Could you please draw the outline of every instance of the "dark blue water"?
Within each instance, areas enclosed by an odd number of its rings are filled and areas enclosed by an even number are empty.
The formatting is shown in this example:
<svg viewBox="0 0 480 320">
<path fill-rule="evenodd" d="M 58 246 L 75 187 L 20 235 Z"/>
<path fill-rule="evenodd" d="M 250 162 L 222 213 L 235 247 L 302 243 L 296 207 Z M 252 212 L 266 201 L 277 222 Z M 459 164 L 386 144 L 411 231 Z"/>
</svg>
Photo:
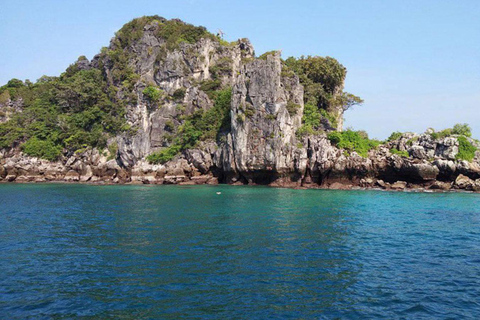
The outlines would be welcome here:
<svg viewBox="0 0 480 320">
<path fill-rule="evenodd" d="M 357 191 L 295 190 L 253 187 L 103 186 L 73 185 L 26 185 L 2 184 L 0 191 L 0 319 L 62 319 L 66 318 L 105 319 L 319 319 L 480 319 L 480 194 L 424 194 Z"/>
</svg>

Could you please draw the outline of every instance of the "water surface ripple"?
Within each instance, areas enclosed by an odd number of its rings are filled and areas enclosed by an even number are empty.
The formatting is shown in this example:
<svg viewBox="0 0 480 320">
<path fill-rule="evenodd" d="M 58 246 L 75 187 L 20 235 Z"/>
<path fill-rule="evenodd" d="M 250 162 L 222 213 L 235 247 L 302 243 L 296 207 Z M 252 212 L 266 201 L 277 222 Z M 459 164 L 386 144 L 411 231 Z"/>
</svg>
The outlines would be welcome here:
<svg viewBox="0 0 480 320">
<path fill-rule="evenodd" d="M 431 194 L 361 191 L 296 190 L 254 187 L 208 186 L 192 187 L 170 186 L 103 186 L 51 184 L 39 185 L 2 184 L 0 191 L 0 319 L 180 319 L 480 319 L 480 196 L 476 194 Z"/>
</svg>

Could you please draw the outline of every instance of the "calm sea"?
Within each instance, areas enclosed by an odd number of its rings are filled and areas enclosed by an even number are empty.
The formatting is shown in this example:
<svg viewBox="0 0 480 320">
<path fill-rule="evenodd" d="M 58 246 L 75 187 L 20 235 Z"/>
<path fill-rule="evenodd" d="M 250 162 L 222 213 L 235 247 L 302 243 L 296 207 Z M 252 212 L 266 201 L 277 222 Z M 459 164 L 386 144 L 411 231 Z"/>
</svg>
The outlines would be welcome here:
<svg viewBox="0 0 480 320">
<path fill-rule="evenodd" d="M 461 193 L 436 194 L 365 191 L 295 190 L 260 187 L 207 186 L 101 186 L 58 184 L 1 184 L 0 189 L 0 319 L 7 319 L 353 319 L 480 319 L 480 195 Z"/>
</svg>

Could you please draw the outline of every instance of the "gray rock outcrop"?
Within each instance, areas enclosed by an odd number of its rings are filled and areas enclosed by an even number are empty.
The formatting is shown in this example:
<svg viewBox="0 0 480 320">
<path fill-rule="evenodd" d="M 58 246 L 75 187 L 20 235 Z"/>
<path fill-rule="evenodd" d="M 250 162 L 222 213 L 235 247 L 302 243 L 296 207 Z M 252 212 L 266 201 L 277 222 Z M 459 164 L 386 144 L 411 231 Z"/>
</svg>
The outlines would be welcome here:
<svg viewBox="0 0 480 320">
<path fill-rule="evenodd" d="M 303 89 L 297 77 L 286 79 L 281 76 L 282 65 L 279 54 L 266 56 L 266 60 L 256 60 L 244 66 L 236 78 L 232 91 L 231 116 L 231 131 L 217 159 L 222 159 L 217 165 L 223 171 L 241 175 L 250 183 L 265 176 L 274 177 L 295 172 L 296 140 L 295 133 L 301 125 L 301 120 L 303 113 Z M 288 112 L 287 105 L 294 106 L 292 111 Z"/>
</svg>

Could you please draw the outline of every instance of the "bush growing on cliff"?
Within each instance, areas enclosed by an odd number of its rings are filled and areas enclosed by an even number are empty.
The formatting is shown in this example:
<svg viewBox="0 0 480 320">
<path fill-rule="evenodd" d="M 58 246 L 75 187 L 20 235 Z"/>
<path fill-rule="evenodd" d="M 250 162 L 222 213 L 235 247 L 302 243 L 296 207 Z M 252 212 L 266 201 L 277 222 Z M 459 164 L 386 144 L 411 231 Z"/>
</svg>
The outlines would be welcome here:
<svg viewBox="0 0 480 320">
<path fill-rule="evenodd" d="M 304 113 L 302 119 L 302 123 L 306 126 L 308 126 L 314 128 L 318 128 L 320 125 L 321 117 L 322 117 L 317 107 L 315 106 L 310 104 L 306 104 L 304 107 Z"/>
<path fill-rule="evenodd" d="M 329 102 L 330 105 L 334 107 L 338 107 L 343 108 L 344 112 L 345 111 L 356 105 L 360 105 L 363 104 L 364 100 L 359 97 L 347 92 L 342 92 L 342 93 L 333 97 Z"/>
<path fill-rule="evenodd" d="M 433 132 L 429 133 L 433 140 L 440 139 L 451 136 L 453 133 L 451 128 L 447 128 L 447 129 L 442 130 L 438 132 L 433 131 Z"/>
<path fill-rule="evenodd" d="M 302 136 L 314 134 L 318 131 L 318 127 L 320 126 L 322 117 L 317 107 L 311 104 L 305 104 L 304 109 L 302 120 L 302 125 L 297 132 L 297 136 L 303 137 Z"/>
<path fill-rule="evenodd" d="M 105 48 L 101 53 L 99 61 L 99 67 L 101 68 L 104 63 L 108 63 L 112 65 L 111 76 L 113 81 L 120 89 L 126 93 L 131 92 L 135 84 L 140 77 L 133 69 L 128 63 L 130 54 L 127 50 L 123 49 L 121 44 L 119 43 L 120 39 L 116 38 L 111 49 Z M 110 93 L 110 98 L 115 99 L 115 92 Z M 116 90 L 118 88 L 111 88 Z"/>
<path fill-rule="evenodd" d="M 14 78 L 10 80 L 7 83 L 6 87 L 9 88 L 19 88 L 25 86 L 25 84 L 21 80 Z"/>
<path fill-rule="evenodd" d="M 205 80 L 200 83 L 200 90 L 204 91 L 209 97 L 211 99 L 213 99 L 216 91 L 220 90 L 222 84 L 220 79 L 215 79 L 217 80 Z"/>
<path fill-rule="evenodd" d="M 195 147 L 196 144 L 202 135 L 204 133 L 197 128 L 196 129 L 194 122 L 190 119 L 184 122 L 179 128 L 176 136 L 174 140 L 172 145 L 157 152 L 152 153 L 146 157 L 147 161 L 153 164 L 162 164 L 167 162 L 171 160 L 180 152 L 187 149 Z"/>
<path fill-rule="evenodd" d="M 440 139 L 454 135 L 459 135 L 467 137 L 471 137 L 471 129 L 469 125 L 465 123 L 466 124 L 455 124 L 453 128 L 447 128 L 443 130 L 437 132 L 433 129 L 431 128 L 429 129 L 429 133 L 433 140 L 434 139 Z"/>
<path fill-rule="evenodd" d="M 332 127 L 336 128 L 338 125 L 338 119 L 344 111 L 355 105 L 363 103 L 363 100 L 359 97 L 346 92 L 341 92 L 346 75 L 346 68 L 335 59 L 330 57 L 325 57 L 311 56 L 305 57 L 303 56 L 298 59 L 291 57 L 285 60 L 282 67 L 282 75 L 286 76 L 295 73 L 299 78 L 300 82 L 304 87 L 304 100 L 305 104 L 314 105 L 321 111 L 324 118 L 328 119 Z M 310 131 L 309 126 L 299 131 L 304 132 Z"/>
<path fill-rule="evenodd" d="M 393 132 L 387 139 L 388 142 L 397 140 L 401 137 L 403 133 L 401 132 L 395 131 L 397 132 Z"/>
<path fill-rule="evenodd" d="M 469 162 L 473 160 L 475 156 L 475 152 L 477 151 L 476 147 L 471 144 L 466 137 L 462 136 L 457 137 L 459 144 L 458 152 L 456 156 L 457 161 L 458 160 L 465 160 Z"/>
<path fill-rule="evenodd" d="M 463 124 L 455 124 L 452 130 L 452 133 L 458 135 L 462 135 L 467 137 L 471 137 L 471 129 L 469 125 L 465 123 Z"/>
<path fill-rule="evenodd" d="M 343 132 L 330 132 L 327 137 L 333 145 L 341 149 L 344 149 L 349 152 L 353 152 L 354 151 L 358 154 L 363 157 L 367 157 L 369 151 L 375 148 L 380 145 L 380 141 L 368 138 L 363 131 L 347 130 Z"/>
<path fill-rule="evenodd" d="M 224 75 L 232 76 L 232 68 L 233 60 L 229 57 L 223 57 L 218 60 L 215 65 L 214 65 L 209 68 L 209 72 L 211 73 L 213 79 L 217 79 Z"/>
<path fill-rule="evenodd" d="M 301 106 L 293 102 L 289 101 L 286 106 L 286 108 L 290 116 L 292 117 L 297 114 L 297 113 Z"/>
<path fill-rule="evenodd" d="M 49 140 L 41 140 L 35 137 L 33 137 L 26 141 L 22 146 L 22 151 L 31 156 L 46 159 L 52 161 L 57 160 L 60 155 L 61 155 L 62 147 Z"/>
<path fill-rule="evenodd" d="M 19 116 L 15 115 L 13 119 L 5 123 L 0 124 L 0 149 L 6 149 L 10 148 L 15 147 L 23 140 L 26 134 L 25 132 L 25 128 L 21 127 L 21 121 Z"/>
<path fill-rule="evenodd" d="M 338 124 L 337 121 L 337 120 L 334 115 L 330 113 L 324 109 L 320 109 L 319 111 L 322 117 L 326 118 L 329 122 L 332 127 L 336 128 Z"/>
<path fill-rule="evenodd" d="M 298 75 L 302 84 L 309 86 L 313 84 L 320 84 L 323 89 L 324 93 L 333 94 L 336 90 L 336 89 L 342 85 L 346 75 L 346 68 L 335 59 L 330 57 L 309 56 L 305 57 L 303 56 L 298 59 L 291 57 L 285 60 L 285 64 Z M 307 103 L 313 103 L 318 102 L 321 92 L 315 92 L 311 90 L 305 90 L 308 92 L 307 97 Z"/>
<path fill-rule="evenodd" d="M 218 138 L 218 134 L 223 131 L 229 131 L 231 119 L 230 118 L 230 112 L 231 98 L 232 92 L 231 88 L 225 88 L 227 89 L 220 90 L 215 93 L 214 102 L 214 107 L 205 112 L 200 121 L 198 127 L 203 131 L 202 138 L 203 140 L 212 139 Z"/>
<path fill-rule="evenodd" d="M 30 87 L 31 83 L 28 79 L 24 82 L 18 79 L 12 78 L 14 79 L 9 80 L 6 85 L 0 87 L 0 103 L 5 103 L 8 99 L 15 100 L 19 98 L 24 98 L 22 99 L 31 101 L 32 97 Z"/>
<path fill-rule="evenodd" d="M 304 98 L 305 104 L 312 104 L 319 108 L 328 110 L 340 106 L 345 110 L 356 104 L 360 104 L 364 101 L 357 96 L 344 92 L 338 92 L 338 89 L 342 87 L 346 74 L 346 68 L 335 59 L 330 57 L 307 56 L 303 56 L 298 59 L 290 57 L 284 61 L 284 67 L 287 70 L 281 72 L 287 73 L 288 70 L 291 70 L 297 74 L 301 83 L 304 87 Z"/>
<path fill-rule="evenodd" d="M 393 148 L 389 150 L 392 154 L 398 155 L 402 157 L 409 157 L 409 155 L 408 151 L 401 151 L 395 148 Z"/>
<path fill-rule="evenodd" d="M 184 98 L 186 93 L 186 89 L 184 88 L 180 88 L 176 90 L 175 90 L 172 96 L 173 96 L 174 99 L 178 101 L 182 101 Z"/>
<path fill-rule="evenodd" d="M 111 160 L 116 158 L 118 150 L 118 144 L 115 142 L 108 145 L 108 155 L 107 160 Z"/>
<path fill-rule="evenodd" d="M 315 106 L 310 104 L 306 104 L 304 108 L 304 113 L 302 119 L 302 125 L 297 132 L 297 136 L 302 136 L 324 132 L 320 130 L 321 120 L 323 118 L 327 119 L 331 126 L 336 127 L 337 123 L 336 118 L 330 113 L 323 109 L 319 109 Z"/>
<path fill-rule="evenodd" d="M 334 131 L 335 132 L 330 132 L 327 136 L 332 145 L 338 146 L 339 144 L 342 140 L 342 134 L 343 133 Z"/>
<path fill-rule="evenodd" d="M 161 90 L 153 86 L 147 86 L 142 92 L 144 96 L 145 99 L 151 104 L 157 103 L 160 100 L 161 96 Z"/>
<path fill-rule="evenodd" d="M 149 23 L 155 20 L 160 20 L 164 18 L 157 16 L 145 16 L 138 18 L 134 19 L 122 26 L 120 30 L 116 32 L 115 36 L 117 41 L 118 40 L 121 48 L 125 48 L 129 46 L 133 43 L 138 40 L 142 37 L 144 31 L 144 27 Z"/>
<path fill-rule="evenodd" d="M 156 164 L 163 164 L 173 159 L 180 151 L 180 146 L 178 145 L 173 145 L 169 147 L 161 150 L 162 151 L 155 152 L 147 156 L 146 159 L 149 163 Z"/>
<path fill-rule="evenodd" d="M 279 51 L 275 50 L 271 50 L 273 51 L 269 51 L 264 53 L 258 57 L 258 59 L 267 60 L 267 57 L 270 55 L 274 55 Z"/>
</svg>

